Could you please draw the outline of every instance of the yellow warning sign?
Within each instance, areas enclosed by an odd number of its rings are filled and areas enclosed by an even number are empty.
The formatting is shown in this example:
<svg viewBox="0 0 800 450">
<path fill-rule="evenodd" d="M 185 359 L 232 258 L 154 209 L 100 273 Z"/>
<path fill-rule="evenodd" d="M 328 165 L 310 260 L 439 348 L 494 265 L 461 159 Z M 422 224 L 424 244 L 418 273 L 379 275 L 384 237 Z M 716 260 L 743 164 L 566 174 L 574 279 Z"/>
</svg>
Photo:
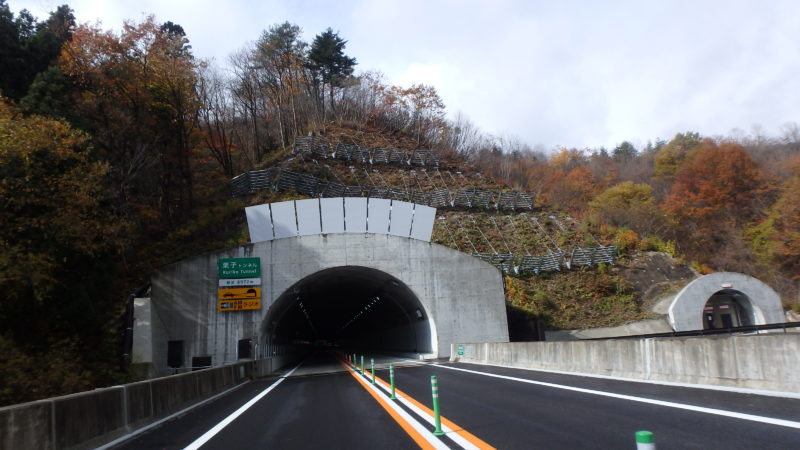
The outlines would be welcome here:
<svg viewBox="0 0 800 450">
<path fill-rule="evenodd" d="M 261 308 L 261 299 L 242 300 L 244 299 L 236 299 L 232 300 L 218 300 L 218 311 L 229 311 L 252 310 L 257 310 Z"/>
<path fill-rule="evenodd" d="M 218 289 L 218 299 L 221 300 L 250 299 L 261 299 L 261 287 L 243 287 L 241 288 L 222 288 Z"/>
</svg>

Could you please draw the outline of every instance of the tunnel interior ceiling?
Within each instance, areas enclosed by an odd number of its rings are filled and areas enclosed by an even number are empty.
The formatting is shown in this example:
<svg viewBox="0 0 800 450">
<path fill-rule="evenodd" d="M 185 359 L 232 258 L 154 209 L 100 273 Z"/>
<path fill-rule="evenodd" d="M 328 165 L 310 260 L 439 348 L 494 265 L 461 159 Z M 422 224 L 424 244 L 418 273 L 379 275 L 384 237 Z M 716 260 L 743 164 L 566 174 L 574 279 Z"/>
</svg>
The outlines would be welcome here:
<svg viewBox="0 0 800 450">
<path fill-rule="evenodd" d="M 275 310 L 267 320 L 267 334 L 278 341 L 326 343 L 357 347 L 381 347 L 389 350 L 430 351 L 430 329 L 424 309 L 414 294 L 404 283 L 383 272 L 365 267 L 347 266 L 323 270 L 311 275 L 296 283 L 279 297 L 274 306 Z"/>
</svg>

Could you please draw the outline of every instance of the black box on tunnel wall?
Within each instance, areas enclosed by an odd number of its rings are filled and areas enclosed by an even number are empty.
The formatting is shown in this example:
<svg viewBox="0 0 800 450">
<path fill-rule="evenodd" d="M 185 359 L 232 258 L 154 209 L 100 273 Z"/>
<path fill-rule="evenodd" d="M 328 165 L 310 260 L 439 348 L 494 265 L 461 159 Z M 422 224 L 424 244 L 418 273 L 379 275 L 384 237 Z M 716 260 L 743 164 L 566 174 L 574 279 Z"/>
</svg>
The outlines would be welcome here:
<svg viewBox="0 0 800 450">
<path fill-rule="evenodd" d="M 184 363 L 183 349 L 184 345 L 184 340 L 177 340 L 175 341 L 168 341 L 167 362 L 167 366 L 171 368 L 178 368 L 183 367 Z"/>
<path fill-rule="evenodd" d="M 242 339 L 238 341 L 238 349 L 237 353 L 238 355 L 238 359 L 252 359 L 252 339 Z"/>
<path fill-rule="evenodd" d="M 204 368 L 211 367 L 212 363 L 212 356 L 201 356 L 197 357 L 192 357 L 192 371 L 199 370 Z"/>
</svg>

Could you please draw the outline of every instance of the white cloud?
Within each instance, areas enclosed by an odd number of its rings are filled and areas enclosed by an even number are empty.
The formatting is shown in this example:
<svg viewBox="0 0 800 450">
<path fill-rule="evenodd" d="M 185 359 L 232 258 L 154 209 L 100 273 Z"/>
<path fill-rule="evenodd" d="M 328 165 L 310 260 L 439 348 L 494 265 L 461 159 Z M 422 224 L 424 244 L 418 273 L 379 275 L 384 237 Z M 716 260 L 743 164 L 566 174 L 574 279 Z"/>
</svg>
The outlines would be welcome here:
<svg viewBox="0 0 800 450">
<path fill-rule="evenodd" d="M 346 53 L 357 58 L 360 70 L 380 70 L 395 84 L 433 83 L 452 113 L 460 110 L 488 133 L 520 136 L 531 145 L 614 146 L 624 140 L 642 142 L 659 137 L 668 139 L 678 132 L 692 130 L 708 135 L 724 134 L 734 128 L 749 129 L 757 122 L 774 134 L 785 122 L 800 122 L 800 76 L 800 41 L 794 37 L 800 26 L 800 3 L 790 0 L 763 2 L 711 0 L 656 2 L 624 1 L 550 1 L 358 0 L 337 2 L 288 0 L 231 0 L 222 4 L 208 0 L 164 2 L 149 0 L 143 2 L 78 0 L 70 3 L 81 22 L 101 18 L 107 27 L 118 27 L 124 18 L 140 19 L 143 12 L 155 13 L 159 21 L 171 20 L 184 26 L 198 57 L 215 56 L 224 64 L 228 54 L 254 40 L 270 25 L 288 20 L 303 27 L 307 41 L 329 26 L 349 41 Z M 41 18 L 62 1 L 43 0 L 11 1 L 12 9 L 28 8 Z"/>
</svg>

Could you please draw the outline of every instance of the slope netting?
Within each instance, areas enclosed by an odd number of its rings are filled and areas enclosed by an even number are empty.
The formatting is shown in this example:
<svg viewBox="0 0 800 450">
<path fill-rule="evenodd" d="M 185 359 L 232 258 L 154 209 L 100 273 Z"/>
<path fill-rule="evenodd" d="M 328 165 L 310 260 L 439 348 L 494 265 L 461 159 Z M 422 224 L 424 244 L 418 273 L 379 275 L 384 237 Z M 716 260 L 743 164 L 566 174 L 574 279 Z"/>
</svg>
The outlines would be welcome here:
<svg viewBox="0 0 800 450">
<path fill-rule="evenodd" d="M 322 180 L 316 176 L 281 168 L 249 171 L 231 179 L 229 183 L 232 197 L 244 196 L 265 189 L 274 189 L 278 191 L 292 191 L 312 197 L 331 197 L 335 196 L 380 198 L 407 201 L 438 208 L 492 209 L 499 210 L 533 210 L 533 195 L 525 192 L 502 192 L 485 189 L 429 189 L 437 186 L 429 176 L 424 184 L 418 181 L 416 173 L 409 173 L 409 177 L 414 179 L 416 186 L 403 187 L 374 185 L 373 181 L 368 179 L 359 181 L 358 177 L 353 177 L 358 184 L 346 185 L 338 181 Z"/>
</svg>

